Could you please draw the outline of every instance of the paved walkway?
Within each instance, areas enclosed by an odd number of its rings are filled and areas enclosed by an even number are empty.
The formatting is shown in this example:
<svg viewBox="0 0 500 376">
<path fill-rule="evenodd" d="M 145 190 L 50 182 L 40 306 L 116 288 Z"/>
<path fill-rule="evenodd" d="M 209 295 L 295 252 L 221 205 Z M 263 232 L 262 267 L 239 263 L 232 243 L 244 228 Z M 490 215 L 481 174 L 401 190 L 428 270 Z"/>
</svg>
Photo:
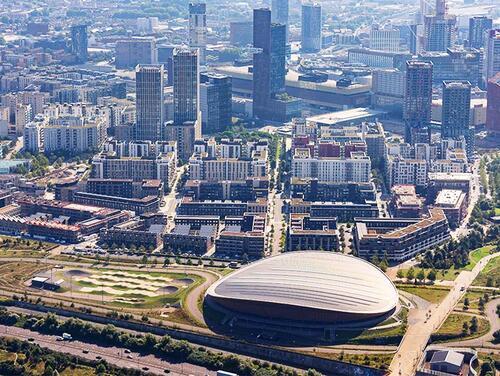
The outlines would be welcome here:
<svg viewBox="0 0 500 376">
<path fill-rule="evenodd" d="M 464 295 L 466 290 L 481 271 L 486 265 L 489 260 L 500 255 L 497 253 L 485 257 L 479 261 L 471 271 L 462 271 L 455 280 L 455 284 L 441 303 L 431 305 L 428 310 L 416 309 L 410 311 L 408 323 L 408 328 L 401 342 L 397 352 L 390 366 L 390 375 L 395 376 L 401 375 L 406 376 L 413 375 L 425 348 L 432 333 L 440 327 L 449 314 Z"/>
</svg>

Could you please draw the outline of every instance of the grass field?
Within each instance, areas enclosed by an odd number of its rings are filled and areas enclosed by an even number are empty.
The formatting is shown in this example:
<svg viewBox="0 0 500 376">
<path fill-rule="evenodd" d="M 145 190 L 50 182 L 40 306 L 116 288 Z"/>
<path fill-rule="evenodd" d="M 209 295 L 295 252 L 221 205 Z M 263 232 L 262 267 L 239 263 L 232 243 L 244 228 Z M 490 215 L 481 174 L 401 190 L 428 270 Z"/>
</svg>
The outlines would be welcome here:
<svg viewBox="0 0 500 376">
<path fill-rule="evenodd" d="M 398 284 L 397 287 L 398 289 L 412 294 L 420 297 L 425 300 L 429 301 L 431 303 L 440 303 L 449 292 L 450 289 L 446 287 L 426 286 L 410 285 L 402 284 Z"/>
<path fill-rule="evenodd" d="M 463 331 L 463 326 L 465 322 L 470 323 L 472 316 L 458 313 L 452 313 L 447 318 L 440 328 L 433 335 L 438 342 L 442 342 L 477 338 L 487 333 L 490 327 L 488 320 L 480 316 L 476 316 L 478 319 L 478 328 L 477 332 L 464 334 Z"/>
<path fill-rule="evenodd" d="M 488 281 L 489 276 L 492 280 L 492 287 L 500 287 L 500 256 L 494 258 L 490 260 L 481 272 L 472 283 L 473 286 L 486 286 Z"/>
<path fill-rule="evenodd" d="M 469 299 L 469 310 L 477 310 L 478 306 L 479 298 L 484 296 L 485 292 L 489 294 L 490 299 L 492 299 L 492 295 L 491 291 L 468 289 L 466 293 L 462 299 L 460 301 L 457 308 L 462 309 L 463 309 L 463 303 L 466 297 L 467 298 Z"/>
<path fill-rule="evenodd" d="M 479 260 L 489 255 L 491 250 L 492 250 L 496 247 L 493 245 L 487 245 L 472 251 L 469 254 L 469 263 L 464 267 L 459 269 L 455 269 L 453 265 L 450 269 L 444 270 L 436 270 L 438 280 L 446 280 L 451 281 L 455 280 L 459 273 L 463 270 L 469 271 L 473 269 Z M 432 269 L 414 267 L 416 276 L 420 270 L 423 269 L 426 275 Z M 403 273 L 406 275 L 408 269 L 403 269 Z"/>
<path fill-rule="evenodd" d="M 394 354 L 390 353 L 380 353 L 360 354 L 356 354 L 336 353 L 316 351 L 317 352 L 302 352 L 305 354 L 332 360 L 338 360 L 349 363 L 354 364 L 361 365 L 383 369 L 388 369 L 393 358 Z"/>
</svg>

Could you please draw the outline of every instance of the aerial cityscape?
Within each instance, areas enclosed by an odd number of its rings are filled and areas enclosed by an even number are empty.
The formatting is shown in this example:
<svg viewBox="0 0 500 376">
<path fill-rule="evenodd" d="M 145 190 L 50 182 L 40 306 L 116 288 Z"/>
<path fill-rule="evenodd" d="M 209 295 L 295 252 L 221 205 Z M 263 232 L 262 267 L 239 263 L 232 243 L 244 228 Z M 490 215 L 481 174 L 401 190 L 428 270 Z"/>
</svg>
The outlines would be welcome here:
<svg viewBox="0 0 500 376">
<path fill-rule="evenodd" d="M 201 376 L 500 376 L 500 0 L 29 0 L 0 0 L 0 376 L 146 376 L 150 375 Z"/>
</svg>

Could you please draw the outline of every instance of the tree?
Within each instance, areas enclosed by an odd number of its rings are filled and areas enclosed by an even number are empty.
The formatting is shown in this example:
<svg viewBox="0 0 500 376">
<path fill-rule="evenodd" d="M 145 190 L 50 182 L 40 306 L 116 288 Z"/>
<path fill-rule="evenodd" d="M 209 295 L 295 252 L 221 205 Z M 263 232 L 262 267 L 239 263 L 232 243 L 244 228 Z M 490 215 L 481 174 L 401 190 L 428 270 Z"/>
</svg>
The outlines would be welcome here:
<svg viewBox="0 0 500 376">
<path fill-rule="evenodd" d="M 145 254 L 144 254 L 141 260 L 141 263 L 145 265 L 147 264 L 148 260 L 148 256 Z"/>
<path fill-rule="evenodd" d="M 436 271 L 433 269 L 431 269 L 428 274 L 427 277 L 428 280 L 433 283 L 436 279 Z"/>
<path fill-rule="evenodd" d="M 468 322 L 464 322 L 463 324 L 462 331 L 463 335 L 467 335 L 469 331 L 469 326 Z"/>
<path fill-rule="evenodd" d="M 419 282 L 422 283 L 424 280 L 425 282 L 426 274 L 425 276 L 425 271 L 423 269 L 419 269 L 419 270 L 416 277 Z"/>
<path fill-rule="evenodd" d="M 405 275 L 404 274 L 403 270 L 402 269 L 398 269 L 396 275 L 397 278 L 399 279 L 403 279 Z"/>
<path fill-rule="evenodd" d="M 470 301 L 469 303 L 469 298 L 466 297 L 464 300 L 463 304 L 463 308 L 464 310 L 468 310 L 469 309 Z"/>
<path fill-rule="evenodd" d="M 478 320 L 476 316 L 473 316 L 470 322 L 470 332 L 472 333 L 476 333 L 478 329 Z"/>
<path fill-rule="evenodd" d="M 413 267 L 410 267 L 410 270 L 409 268 L 406 274 L 406 277 L 408 281 L 412 281 L 415 277 L 415 271 Z"/>
</svg>

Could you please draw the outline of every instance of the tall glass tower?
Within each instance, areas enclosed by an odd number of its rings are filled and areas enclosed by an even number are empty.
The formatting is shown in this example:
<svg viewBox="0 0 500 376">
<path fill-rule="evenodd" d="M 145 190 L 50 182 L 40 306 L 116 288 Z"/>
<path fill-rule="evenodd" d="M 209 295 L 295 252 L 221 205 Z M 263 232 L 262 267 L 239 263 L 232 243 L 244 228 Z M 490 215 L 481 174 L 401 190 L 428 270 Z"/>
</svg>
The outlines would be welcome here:
<svg viewBox="0 0 500 376">
<path fill-rule="evenodd" d="M 136 69 L 136 134 L 135 138 L 138 140 L 146 140 L 157 141 L 162 139 L 162 132 L 164 119 L 163 112 L 164 99 L 163 92 L 163 82 L 164 74 L 163 65 L 138 65 Z"/>
</svg>

